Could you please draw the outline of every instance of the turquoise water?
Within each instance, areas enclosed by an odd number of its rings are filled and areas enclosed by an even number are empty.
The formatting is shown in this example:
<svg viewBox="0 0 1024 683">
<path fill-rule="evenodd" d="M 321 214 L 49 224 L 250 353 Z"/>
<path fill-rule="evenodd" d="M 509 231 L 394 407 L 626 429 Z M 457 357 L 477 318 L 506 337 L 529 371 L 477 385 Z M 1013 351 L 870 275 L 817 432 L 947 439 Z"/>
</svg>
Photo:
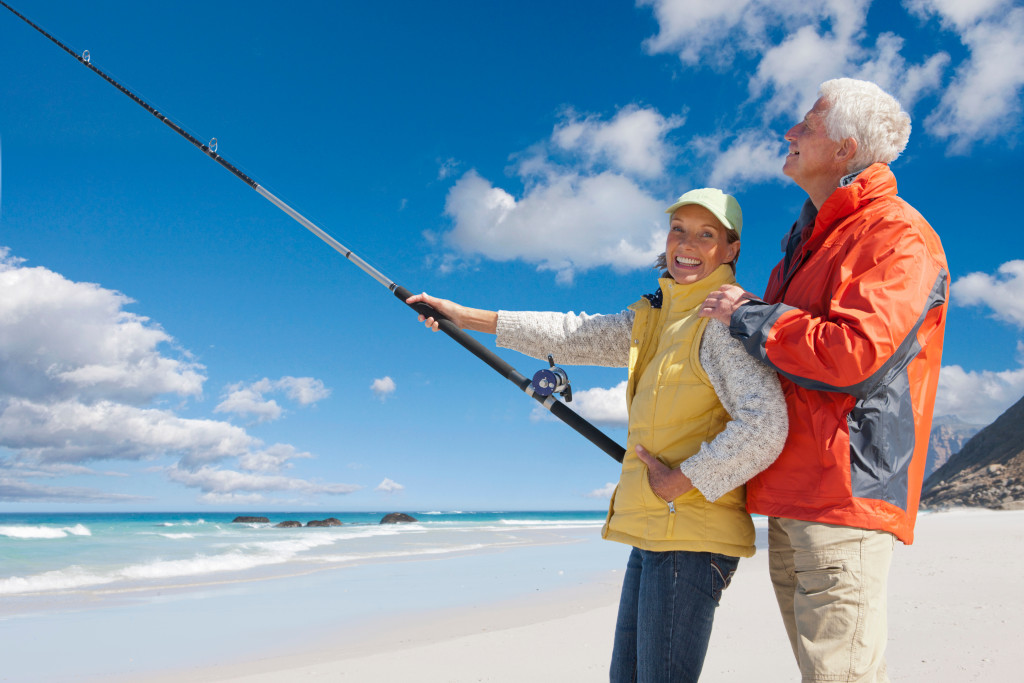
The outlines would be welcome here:
<svg viewBox="0 0 1024 683">
<path fill-rule="evenodd" d="M 595 581 L 615 581 L 628 556 L 628 547 L 599 539 L 604 512 L 425 512 L 411 512 L 417 523 L 380 526 L 384 513 L 272 513 L 269 524 L 232 524 L 236 513 L 0 514 L 0 641 L 3 652 L 0 681 L 139 680 L 157 672 L 250 659 L 270 653 L 302 650 L 306 643 L 333 633 L 356 634 L 365 622 L 452 609 L 479 609 L 493 603 L 572 590 Z M 334 516 L 345 523 L 339 528 L 273 528 L 283 520 L 306 521 Z"/>
<path fill-rule="evenodd" d="M 379 525 L 384 513 L 274 513 L 269 524 L 232 523 L 236 513 L 0 514 L 0 596 L 52 594 L 73 591 L 134 589 L 184 581 L 197 582 L 227 576 L 239 578 L 270 573 L 275 569 L 311 568 L 466 552 L 524 543 L 523 533 L 576 528 L 599 528 L 604 512 L 450 512 L 430 511 L 411 513 L 417 523 Z M 306 521 L 335 517 L 344 523 L 339 527 L 274 528 L 274 524 L 285 520 Z"/>
</svg>

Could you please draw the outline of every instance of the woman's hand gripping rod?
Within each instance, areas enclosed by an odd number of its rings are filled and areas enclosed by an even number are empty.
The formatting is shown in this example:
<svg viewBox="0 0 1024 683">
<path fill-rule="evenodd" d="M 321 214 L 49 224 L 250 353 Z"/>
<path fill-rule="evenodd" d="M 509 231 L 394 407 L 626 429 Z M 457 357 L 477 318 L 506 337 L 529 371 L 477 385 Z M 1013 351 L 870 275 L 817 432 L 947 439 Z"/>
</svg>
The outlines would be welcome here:
<svg viewBox="0 0 1024 683">
<path fill-rule="evenodd" d="M 428 304 L 421 302 L 416 302 L 408 305 L 419 314 L 436 321 L 439 329 L 541 404 L 554 415 L 583 436 L 618 462 L 623 462 L 625 449 L 552 395 L 544 396 L 534 390 L 530 379 L 520 373 L 473 337 L 460 328 L 444 315 Z M 392 285 L 392 291 L 398 299 L 404 302 L 413 295 L 405 288 L 397 285 Z"/>
</svg>

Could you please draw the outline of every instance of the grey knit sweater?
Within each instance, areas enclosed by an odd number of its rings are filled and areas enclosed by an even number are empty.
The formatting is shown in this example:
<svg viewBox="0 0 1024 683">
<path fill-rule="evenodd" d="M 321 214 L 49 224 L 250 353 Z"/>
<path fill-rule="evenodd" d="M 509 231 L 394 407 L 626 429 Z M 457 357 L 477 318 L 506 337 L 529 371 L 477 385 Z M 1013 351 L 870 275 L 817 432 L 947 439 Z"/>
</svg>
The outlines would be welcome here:
<svg viewBox="0 0 1024 683">
<path fill-rule="evenodd" d="M 769 466 L 782 450 L 788 428 L 786 405 L 776 373 L 749 355 L 739 342 L 731 337 L 726 327 L 713 319 L 707 326 L 701 342 L 700 360 L 722 404 L 732 419 L 712 441 L 703 443 L 699 452 L 683 462 L 679 467 L 706 499 L 713 501 L 740 485 Z M 613 315 L 595 315 L 568 313 L 498 311 L 496 344 L 542 360 L 550 353 L 565 365 L 627 366 L 634 312 L 629 309 Z"/>
</svg>

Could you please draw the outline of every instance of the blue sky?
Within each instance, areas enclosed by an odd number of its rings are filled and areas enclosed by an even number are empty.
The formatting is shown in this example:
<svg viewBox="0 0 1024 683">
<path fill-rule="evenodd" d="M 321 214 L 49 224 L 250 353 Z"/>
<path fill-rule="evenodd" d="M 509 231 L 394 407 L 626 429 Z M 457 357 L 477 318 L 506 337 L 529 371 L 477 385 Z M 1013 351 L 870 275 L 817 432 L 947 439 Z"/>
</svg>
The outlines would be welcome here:
<svg viewBox="0 0 1024 683">
<path fill-rule="evenodd" d="M 739 281 L 760 292 L 780 254 L 779 242 L 806 196 L 781 174 L 784 133 L 812 104 L 819 82 L 837 76 L 868 77 L 899 96 L 915 122 L 910 145 L 893 165 L 902 195 L 929 219 L 944 241 L 954 281 L 937 412 L 985 425 L 1024 394 L 1024 243 L 1017 219 L 1024 78 L 1024 7 L 1005 0 L 822 0 L 779 3 L 762 0 L 592 2 L 298 3 L 63 1 L 18 0 L 13 6 L 204 141 L 217 137 L 220 153 L 401 285 L 488 308 L 617 312 L 654 287 L 653 259 L 664 245 L 664 207 L 688 188 L 713 184 L 737 195 L 746 215 Z M 430 334 L 381 286 L 121 94 L 8 12 L 0 13 L 0 463 L 0 510 L 602 509 L 618 465 L 571 430 L 537 412 L 532 401 L 442 334 Z M 568 368 L 578 410 L 624 443 L 623 369 Z M 501 355 L 527 376 L 546 364 L 504 351 Z"/>
</svg>

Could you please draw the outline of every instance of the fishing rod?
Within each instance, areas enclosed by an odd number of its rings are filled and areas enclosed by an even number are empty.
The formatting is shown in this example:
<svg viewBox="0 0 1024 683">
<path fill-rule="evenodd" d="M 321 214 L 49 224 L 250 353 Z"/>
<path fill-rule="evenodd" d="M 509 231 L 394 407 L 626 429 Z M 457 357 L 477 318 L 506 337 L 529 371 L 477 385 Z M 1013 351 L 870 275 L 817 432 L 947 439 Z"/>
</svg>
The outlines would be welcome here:
<svg viewBox="0 0 1024 683">
<path fill-rule="evenodd" d="M 548 356 L 550 367 L 537 372 L 532 381 L 457 326 L 448 318 L 427 303 L 406 304 L 421 315 L 434 318 L 440 330 L 537 401 L 557 417 L 618 462 L 623 462 L 625 449 L 556 398 L 555 394 L 565 396 L 567 401 L 571 400 L 571 391 L 566 372 L 555 365 L 552 357 Z M 124 94 L 223 167 L 378 282 L 386 287 L 403 303 L 413 295 L 410 291 L 391 280 L 356 254 L 217 153 L 216 137 L 205 144 L 172 121 L 158 110 L 93 64 L 88 51 L 77 53 L 5 2 L 0 0 L 1 5 Z"/>
</svg>

